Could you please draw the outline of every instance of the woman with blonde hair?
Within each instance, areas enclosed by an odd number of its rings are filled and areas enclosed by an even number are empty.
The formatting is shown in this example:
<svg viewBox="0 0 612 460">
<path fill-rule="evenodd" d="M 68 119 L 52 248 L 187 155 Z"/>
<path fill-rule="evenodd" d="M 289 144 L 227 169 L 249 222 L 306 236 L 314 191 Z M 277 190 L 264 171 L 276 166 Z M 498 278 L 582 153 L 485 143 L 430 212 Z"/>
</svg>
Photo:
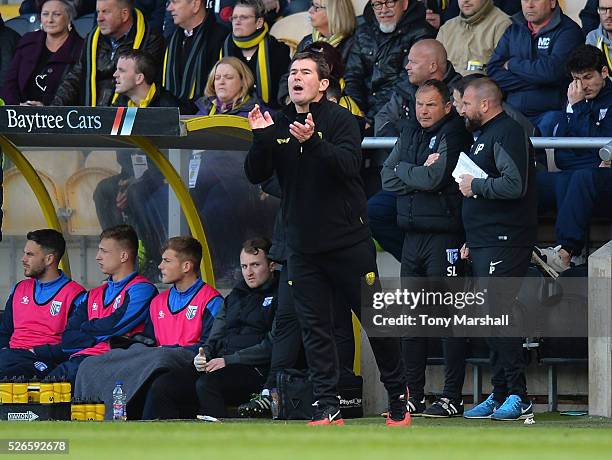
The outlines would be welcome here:
<svg viewBox="0 0 612 460">
<path fill-rule="evenodd" d="M 344 64 L 346 64 L 353 41 L 353 35 L 357 24 L 355 11 L 353 5 L 352 0 L 312 0 L 310 7 L 308 11 L 310 21 L 313 28 L 312 33 L 304 37 L 298 45 L 296 52 L 301 52 L 312 43 L 317 42 L 325 42 L 330 44 L 340 52 Z M 279 101 L 285 102 L 288 95 L 287 80 L 288 72 L 281 81 L 279 92 Z"/>
<path fill-rule="evenodd" d="M 205 89 L 205 96 L 198 99 L 195 103 L 198 108 L 197 115 L 233 115 L 247 117 L 248 113 L 258 102 L 253 92 L 254 82 L 253 74 L 241 60 L 235 57 L 224 57 L 215 64 L 209 75 Z"/>
</svg>

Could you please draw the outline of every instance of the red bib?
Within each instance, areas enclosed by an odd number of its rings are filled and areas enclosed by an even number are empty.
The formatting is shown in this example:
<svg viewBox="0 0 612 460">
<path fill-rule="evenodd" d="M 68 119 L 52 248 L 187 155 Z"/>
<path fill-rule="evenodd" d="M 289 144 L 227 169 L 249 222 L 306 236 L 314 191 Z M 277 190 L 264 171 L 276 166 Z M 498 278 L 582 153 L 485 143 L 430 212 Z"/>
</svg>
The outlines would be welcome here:
<svg viewBox="0 0 612 460">
<path fill-rule="evenodd" d="M 109 316 L 122 306 L 125 298 L 125 293 L 129 287 L 139 283 L 150 283 L 148 279 L 141 275 L 136 275 L 132 280 L 128 282 L 113 300 L 106 305 L 104 303 L 104 292 L 107 285 L 104 284 L 89 291 L 87 302 L 88 316 L 89 320 L 105 318 Z M 111 350 L 110 345 L 108 341 L 103 341 L 92 347 L 84 349 L 70 356 L 87 355 L 101 355 Z M 131 336 L 135 334 L 140 333 L 144 330 L 144 324 L 140 324 L 125 335 Z"/>
<path fill-rule="evenodd" d="M 155 337 L 158 345 L 172 345 L 189 346 L 197 344 L 201 338 L 202 330 L 202 322 L 206 307 L 210 300 L 221 295 L 218 291 L 204 283 L 188 303 L 173 314 L 169 307 L 169 301 L 170 289 L 166 290 L 155 297 L 152 301 L 150 307 L 150 317 L 154 327 Z"/>
<path fill-rule="evenodd" d="M 12 301 L 14 330 L 9 343 L 11 349 L 27 349 L 43 345 L 56 345 L 61 343 L 61 337 L 66 325 L 70 308 L 75 298 L 86 289 L 73 281 L 67 281 L 46 304 L 38 304 L 35 299 L 35 280 L 30 278 L 22 281 L 15 288 Z"/>
</svg>

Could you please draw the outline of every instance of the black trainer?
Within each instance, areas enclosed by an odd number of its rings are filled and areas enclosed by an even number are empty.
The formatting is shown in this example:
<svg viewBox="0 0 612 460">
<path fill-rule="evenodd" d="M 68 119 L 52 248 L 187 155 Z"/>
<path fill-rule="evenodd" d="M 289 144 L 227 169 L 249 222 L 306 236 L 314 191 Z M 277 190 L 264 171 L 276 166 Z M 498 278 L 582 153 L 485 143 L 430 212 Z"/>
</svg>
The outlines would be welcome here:
<svg viewBox="0 0 612 460">
<path fill-rule="evenodd" d="M 272 399 L 270 395 L 254 394 L 249 402 L 240 405 L 238 409 L 240 418 L 271 418 L 271 409 Z"/>
<path fill-rule="evenodd" d="M 423 417 L 442 418 L 446 418 L 463 415 L 464 409 L 464 405 L 462 400 L 450 400 L 449 398 L 439 397 L 430 407 L 423 411 L 422 415 Z"/>
<path fill-rule="evenodd" d="M 312 420 L 306 424 L 310 426 L 327 425 L 337 425 L 341 426 L 344 425 L 344 421 L 342 418 L 341 412 L 338 406 L 327 406 L 323 407 L 319 406 L 318 401 L 313 404 L 313 416 Z"/>
<path fill-rule="evenodd" d="M 416 399 L 411 396 L 406 403 L 406 407 L 412 416 L 421 416 L 425 410 L 425 397 L 421 400 Z"/>
<path fill-rule="evenodd" d="M 389 408 L 386 423 L 387 426 L 396 426 L 411 425 L 411 417 L 406 404 L 405 396 L 403 397 L 394 398 L 389 400 Z"/>
</svg>

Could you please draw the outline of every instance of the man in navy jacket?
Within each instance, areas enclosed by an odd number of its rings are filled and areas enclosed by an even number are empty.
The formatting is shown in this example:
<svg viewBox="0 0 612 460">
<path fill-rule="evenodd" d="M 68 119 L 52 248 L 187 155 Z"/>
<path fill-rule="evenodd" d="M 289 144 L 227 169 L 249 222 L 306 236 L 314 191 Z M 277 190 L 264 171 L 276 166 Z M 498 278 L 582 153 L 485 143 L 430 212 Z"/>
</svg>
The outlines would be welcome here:
<svg viewBox="0 0 612 460">
<path fill-rule="evenodd" d="M 578 25 L 562 13 L 556 0 L 532 0 L 528 2 L 522 2 L 522 13 L 515 14 L 512 18 L 513 23 L 504 33 L 488 63 L 487 73 L 500 87 L 505 94 L 506 102 L 518 109 L 532 121 L 540 130 L 543 136 L 551 136 L 560 114 L 559 109 L 563 101 L 567 82 L 564 66 L 566 60 L 571 51 L 585 41 Z"/>
</svg>

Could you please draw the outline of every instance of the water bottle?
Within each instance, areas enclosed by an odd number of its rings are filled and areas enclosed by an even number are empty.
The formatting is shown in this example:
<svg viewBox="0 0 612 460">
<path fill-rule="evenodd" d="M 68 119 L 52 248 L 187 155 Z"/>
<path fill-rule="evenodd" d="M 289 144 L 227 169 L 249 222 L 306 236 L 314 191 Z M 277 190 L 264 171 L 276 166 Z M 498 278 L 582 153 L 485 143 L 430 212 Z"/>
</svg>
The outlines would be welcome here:
<svg viewBox="0 0 612 460">
<path fill-rule="evenodd" d="M 112 394 L 113 396 L 113 420 L 118 421 L 124 421 L 127 419 L 126 414 L 126 396 L 122 386 L 124 384 L 118 380 Z"/>
</svg>

